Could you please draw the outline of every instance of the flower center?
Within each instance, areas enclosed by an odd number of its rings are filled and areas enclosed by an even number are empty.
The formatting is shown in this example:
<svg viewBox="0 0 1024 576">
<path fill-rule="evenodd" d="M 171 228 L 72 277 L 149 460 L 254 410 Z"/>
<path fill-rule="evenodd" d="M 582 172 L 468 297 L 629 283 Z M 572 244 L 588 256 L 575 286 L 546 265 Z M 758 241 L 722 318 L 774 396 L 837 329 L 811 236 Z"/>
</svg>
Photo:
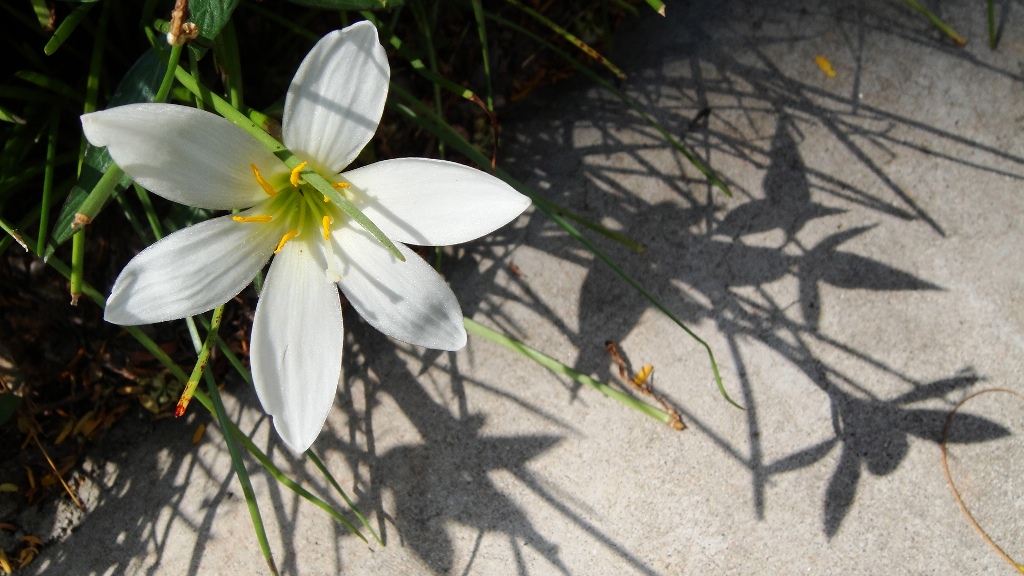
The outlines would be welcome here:
<svg viewBox="0 0 1024 576">
<path fill-rule="evenodd" d="M 329 199 L 318 191 L 301 177 L 301 173 L 308 163 L 303 162 L 292 170 L 287 183 L 276 188 L 264 178 L 255 164 L 250 164 L 256 181 L 270 198 L 250 210 L 256 213 L 249 215 L 236 215 L 231 218 L 237 222 L 256 223 L 266 223 L 273 222 L 285 230 L 273 253 L 278 254 L 286 243 L 295 238 L 313 239 L 322 236 L 328 264 L 327 275 L 332 282 L 339 280 L 341 276 L 333 269 L 334 255 L 333 244 L 330 239 L 331 230 L 343 221 L 344 215 Z M 342 189 L 349 188 L 349 184 L 344 182 L 333 183 L 333 188 Z"/>
</svg>

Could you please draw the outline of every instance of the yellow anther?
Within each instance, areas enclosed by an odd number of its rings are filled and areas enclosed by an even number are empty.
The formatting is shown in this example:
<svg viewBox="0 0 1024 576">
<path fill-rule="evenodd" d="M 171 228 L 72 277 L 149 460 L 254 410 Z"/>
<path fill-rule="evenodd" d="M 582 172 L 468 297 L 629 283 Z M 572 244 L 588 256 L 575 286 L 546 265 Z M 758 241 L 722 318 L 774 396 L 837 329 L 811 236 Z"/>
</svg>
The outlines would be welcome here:
<svg viewBox="0 0 1024 576">
<path fill-rule="evenodd" d="M 280 252 L 280 251 L 287 242 L 293 238 L 298 235 L 298 230 L 292 229 L 285 233 L 281 239 L 277 247 L 274 251 L 274 255 Z"/>
<path fill-rule="evenodd" d="M 323 236 L 325 240 L 329 240 L 330 226 L 332 220 L 330 216 L 325 215 L 322 219 Z"/>
<path fill-rule="evenodd" d="M 272 221 L 272 216 L 266 215 L 256 215 L 254 216 L 245 217 L 241 216 L 232 216 L 232 220 L 239 222 L 251 223 L 252 222 L 263 223 Z"/>
<path fill-rule="evenodd" d="M 334 183 L 333 182 L 332 187 L 336 189 L 349 188 L 350 184 L 346 182 L 337 182 L 339 183 Z"/>
<path fill-rule="evenodd" d="M 326 203 L 330 202 L 330 200 L 325 194 L 323 197 L 323 201 Z"/>
<path fill-rule="evenodd" d="M 290 178 L 290 182 L 293 187 L 298 187 L 300 178 L 300 174 L 303 169 L 307 166 L 308 162 L 303 162 L 295 167 L 291 172 Z"/>
<path fill-rule="evenodd" d="M 277 193 L 274 189 L 262 176 L 259 170 L 255 164 L 251 163 L 250 166 L 252 170 L 257 181 L 266 193 L 271 196 L 275 196 Z"/>
</svg>

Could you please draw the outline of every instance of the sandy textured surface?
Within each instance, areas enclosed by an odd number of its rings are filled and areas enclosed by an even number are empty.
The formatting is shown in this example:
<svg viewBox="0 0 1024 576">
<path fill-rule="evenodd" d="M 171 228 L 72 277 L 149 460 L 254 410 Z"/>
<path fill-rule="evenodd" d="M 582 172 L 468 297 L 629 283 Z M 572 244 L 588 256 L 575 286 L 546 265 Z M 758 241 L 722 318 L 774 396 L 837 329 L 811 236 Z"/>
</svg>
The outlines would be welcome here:
<svg viewBox="0 0 1024 576">
<path fill-rule="evenodd" d="M 606 92 L 579 79 L 534 95 L 506 125 L 504 155 L 508 170 L 551 198 L 648 246 L 641 255 L 594 235 L 589 236 L 714 348 L 728 392 L 748 410 L 735 410 L 718 395 L 703 349 L 550 221 L 532 211 L 493 237 L 455 249 L 450 277 L 466 313 L 607 382 L 615 376 L 603 342 L 616 339 L 633 369 L 653 363 L 656 386 L 681 412 L 689 430 L 678 432 L 553 375 L 524 358 L 478 338 L 456 355 L 394 344 L 347 313 L 346 375 L 325 431 L 314 446 L 386 540 L 387 547 L 361 543 L 319 510 L 251 466 L 275 556 L 284 574 L 620 575 L 735 574 L 1013 574 L 962 517 L 940 467 L 939 439 L 948 410 L 973 391 L 1000 386 L 1020 391 L 1024 338 L 1022 298 L 1024 186 L 1024 8 L 1016 2 L 998 3 L 1002 37 L 995 53 L 986 47 L 984 3 L 941 4 L 943 17 L 971 41 L 959 50 L 900 2 L 734 2 L 670 5 L 667 19 L 647 13 L 621 30 L 611 55 L 630 77 L 620 85 L 728 180 L 735 197 L 715 192 L 655 131 Z M 248 574 L 266 571 L 228 456 L 214 426 L 197 448 L 188 441 L 199 417 L 160 424 L 154 435 L 115 458 L 93 512 L 65 542 L 49 547 L 30 569 L 45 574 Z M 967 403 L 949 430 L 952 472 L 979 521 L 1008 552 L 1024 559 L 1024 493 L 1021 489 L 1024 399 L 989 393 Z M 228 399 L 232 416 L 310 489 L 334 503 L 338 500 L 314 467 L 294 458 L 272 433 L 252 393 Z M 830 79 L 814 61 L 826 56 L 837 73 Z"/>
</svg>

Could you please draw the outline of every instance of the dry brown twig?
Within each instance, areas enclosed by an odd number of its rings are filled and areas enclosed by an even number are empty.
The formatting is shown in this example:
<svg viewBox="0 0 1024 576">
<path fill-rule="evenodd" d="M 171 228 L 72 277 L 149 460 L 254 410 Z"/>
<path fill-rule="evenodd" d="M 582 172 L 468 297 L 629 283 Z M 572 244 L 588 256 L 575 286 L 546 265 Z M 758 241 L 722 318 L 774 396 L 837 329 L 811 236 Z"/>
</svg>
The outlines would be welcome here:
<svg viewBox="0 0 1024 576">
<path fill-rule="evenodd" d="M 653 365 L 645 365 L 643 369 L 632 378 L 629 377 L 628 367 L 618 351 L 618 346 L 616 342 L 609 340 L 605 343 L 606 349 L 618 368 L 621 380 L 637 391 L 655 400 L 665 412 L 672 416 L 667 425 L 676 430 L 684 430 L 686 426 L 677 410 L 666 402 L 653 388 Z"/>
<path fill-rule="evenodd" d="M 1012 558 L 998 545 L 992 539 L 974 518 L 964 502 L 953 480 L 948 463 L 947 452 L 947 441 L 949 429 L 953 418 L 959 409 L 967 402 L 973 398 L 986 393 L 999 392 L 1007 393 L 1024 400 L 1024 395 L 1010 389 L 1002 388 L 991 388 L 972 393 L 958 402 L 948 414 L 943 427 L 940 445 L 942 466 L 949 486 L 953 493 L 955 500 L 971 525 L 994 550 L 1008 563 L 1024 575 L 1024 564 L 1019 563 Z"/>
</svg>

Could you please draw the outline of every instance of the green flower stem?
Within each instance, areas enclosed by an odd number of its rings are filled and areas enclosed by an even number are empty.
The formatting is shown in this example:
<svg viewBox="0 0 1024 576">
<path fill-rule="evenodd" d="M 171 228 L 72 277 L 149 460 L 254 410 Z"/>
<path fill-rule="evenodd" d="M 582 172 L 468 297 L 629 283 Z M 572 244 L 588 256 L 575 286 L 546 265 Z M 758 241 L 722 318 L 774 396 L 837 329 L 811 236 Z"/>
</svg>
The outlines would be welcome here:
<svg viewBox="0 0 1024 576">
<path fill-rule="evenodd" d="M 70 289 L 71 305 L 76 306 L 82 293 L 82 289 L 84 270 L 85 230 L 83 226 L 72 237 L 72 263 L 70 280 Z"/>
<path fill-rule="evenodd" d="M 223 315 L 224 304 L 214 309 L 206 337 L 198 351 L 197 361 L 187 382 L 176 409 L 175 415 L 179 417 L 183 414 L 198 385 L 200 379 L 204 374 Z M 194 329 L 194 321 L 189 327 Z"/>
<path fill-rule="evenodd" d="M 45 247 L 45 242 L 48 232 L 49 210 L 52 196 L 54 173 L 56 162 L 56 150 L 60 113 L 55 109 L 50 116 L 50 123 L 47 143 L 46 162 L 44 172 L 44 177 L 39 219 L 39 231 L 36 252 L 41 254 Z"/>
<path fill-rule="evenodd" d="M 533 348 L 508 336 L 476 322 L 468 317 L 464 317 L 464 323 L 468 332 L 509 348 L 529 358 L 554 373 L 568 377 L 580 383 L 592 387 L 608 397 L 645 414 L 659 421 L 664 424 L 668 424 L 672 418 L 669 414 L 655 407 L 651 406 L 571 368 Z"/>
<path fill-rule="evenodd" d="M 272 152 L 290 168 L 295 169 L 303 161 L 277 140 L 264 131 L 247 116 L 233 107 L 226 101 L 202 86 L 183 69 L 178 67 L 175 73 L 177 80 L 197 97 L 202 99 L 219 114 L 247 132 Z M 307 168 L 301 172 L 302 178 L 339 207 L 343 212 L 371 234 L 400 261 L 405 261 L 405 258 L 390 239 L 357 208 L 325 179 L 313 170 Z"/>
<path fill-rule="evenodd" d="M 625 272 L 614 260 L 599 249 L 559 214 L 543 203 L 535 203 L 538 209 L 562 228 L 607 265 L 658 309 L 704 348 L 707 352 L 718 389 L 724 398 L 735 407 L 742 409 L 726 392 L 711 347 L 691 330 L 637 281 Z M 489 160 L 460 135 L 446 125 L 438 124 L 432 118 L 430 109 L 400 87 L 392 84 L 391 90 L 405 101 L 407 105 L 395 105 L 399 111 L 439 137 L 445 139 L 456 149 L 481 167 L 489 166 Z M 496 169 L 494 174 L 524 194 L 532 198 L 539 197 L 536 193 L 500 169 Z"/>
<path fill-rule="evenodd" d="M 91 222 L 106 203 L 125 173 L 117 165 L 112 163 L 80 206 L 71 225 L 71 229 L 76 229 Z"/>
<path fill-rule="evenodd" d="M 153 102 L 160 103 L 166 102 L 169 94 L 173 86 L 174 77 L 174 73 L 177 67 L 183 47 L 181 46 L 172 46 L 168 58 L 167 67 L 163 78 L 155 96 L 154 95 Z"/>
<path fill-rule="evenodd" d="M 385 544 L 365 518 L 356 508 L 356 507 L 324 464 L 315 453 L 311 449 L 307 449 L 304 454 L 313 461 L 313 462 L 340 495 L 345 502 L 357 517 L 365 528 L 371 533 L 378 544 L 385 547 Z"/>
</svg>

